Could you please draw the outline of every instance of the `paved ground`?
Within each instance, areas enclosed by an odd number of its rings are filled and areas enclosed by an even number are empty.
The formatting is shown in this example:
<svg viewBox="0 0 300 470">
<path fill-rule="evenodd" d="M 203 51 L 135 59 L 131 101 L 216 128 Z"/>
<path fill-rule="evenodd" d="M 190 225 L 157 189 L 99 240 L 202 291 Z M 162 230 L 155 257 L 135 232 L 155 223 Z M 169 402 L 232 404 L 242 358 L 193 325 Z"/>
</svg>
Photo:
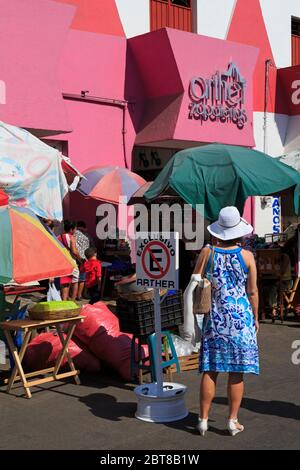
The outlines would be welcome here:
<svg viewBox="0 0 300 470">
<path fill-rule="evenodd" d="M 49 384 L 35 389 L 31 401 L 21 397 L 22 391 L 17 388 L 12 395 L 5 394 L 4 386 L 0 386 L 0 449 L 66 449 L 131 450 L 135 449 L 152 450 L 180 449 L 187 450 L 216 449 L 300 449 L 300 365 L 293 365 L 291 361 L 291 345 L 294 340 L 300 340 L 300 324 L 290 324 L 282 325 L 262 324 L 260 335 L 261 357 L 261 375 L 257 377 L 248 376 L 246 383 L 246 391 L 240 414 L 240 420 L 246 427 L 245 432 L 233 438 L 224 433 L 226 413 L 226 390 L 225 377 L 220 377 L 217 394 L 210 417 L 210 430 L 204 438 L 197 434 L 194 429 L 198 414 L 198 389 L 199 377 L 195 371 L 180 373 L 175 380 L 189 386 L 186 401 L 190 413 L 188 417 L 182 421 L 165 425 L 141 422 L 134 417 L 136 402 L 132 384 L 125 384 L 109 374 L 82 375 L 82 385 L 78 386 L 70 382 Z"/>
</svg>

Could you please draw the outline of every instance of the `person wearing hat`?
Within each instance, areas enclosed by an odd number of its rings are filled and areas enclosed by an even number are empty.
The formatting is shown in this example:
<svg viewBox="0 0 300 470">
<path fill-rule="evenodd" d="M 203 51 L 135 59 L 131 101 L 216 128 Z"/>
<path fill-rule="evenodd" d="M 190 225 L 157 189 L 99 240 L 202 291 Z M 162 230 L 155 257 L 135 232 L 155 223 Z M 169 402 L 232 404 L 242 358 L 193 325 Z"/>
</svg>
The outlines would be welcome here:
<svg viewBox="0 0 300 470">
<path fill-rule="evenodd" d="M 248 235 L 253 231 L 253 227 L 242 218 L 236 207 L 226 207 L 221 210 L 217 221 L 208 226 L 208 230 L 213 237 L 218 240 L 217 246 L 205 246 L 200 254 L 193 274 L 211 278 L 212 296 L 212 304 L 210 314 L 204 316 L 204 321 L 199 366 L 199 371 L 203 373 L 200 388 L 200 413 L 197 428 L 202 436 L 208 430 L 208 415 L 215 392 L 218 373 L 223 372 L 229 373 L 227 390 L 228 394 L 229 413 L 227 427 L 229 433 L 233 436 L 245 429 L 238 421 L 238 414 L 244 390 L 243 373 L 259 374 L 259 361 L 257 339 L 257 333 L 259 328 L 258 315 L 258 296 L 256 264 L 252 253 L 241 248 L 239 244 L 244 236 Z"/>
</svg>

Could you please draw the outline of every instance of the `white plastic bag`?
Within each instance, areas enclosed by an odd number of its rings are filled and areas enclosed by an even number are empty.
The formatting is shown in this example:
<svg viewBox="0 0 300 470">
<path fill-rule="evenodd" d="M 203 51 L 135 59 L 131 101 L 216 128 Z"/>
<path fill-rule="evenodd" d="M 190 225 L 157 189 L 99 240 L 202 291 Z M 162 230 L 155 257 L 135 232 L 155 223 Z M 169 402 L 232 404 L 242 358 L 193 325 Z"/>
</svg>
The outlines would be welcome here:
<svg viewBox="0 0 300 470">
<path fill-rule="evenodd" d="M 182 335 L 185 340 L 191 343 L 195 346 L 199 340 L 199 330 L 196 317 L 193 312 L 193 293 L 198 284 L 202 279 L 200 274 L 192 274 L 190 281 L 184 293 L 184 316 L 183 333 Z"/>
<path fill-rule="evenodd" d="M 177 356 L 187 356 L 194 352 L 194 348 L 193 344 L 187 341 L 186 341 L 179 336 L 171 334 L 173 335 L 171 335 L 173 342 L 174 346 L 177 354 Z"/>
<path fill-rule="evenodd" d="M 60 293 L 56 288 L 54 284 L 55 283 L 49 283 L 49 288 L 47 294 L 47 301 L 62 301 Z"/>
</svg>

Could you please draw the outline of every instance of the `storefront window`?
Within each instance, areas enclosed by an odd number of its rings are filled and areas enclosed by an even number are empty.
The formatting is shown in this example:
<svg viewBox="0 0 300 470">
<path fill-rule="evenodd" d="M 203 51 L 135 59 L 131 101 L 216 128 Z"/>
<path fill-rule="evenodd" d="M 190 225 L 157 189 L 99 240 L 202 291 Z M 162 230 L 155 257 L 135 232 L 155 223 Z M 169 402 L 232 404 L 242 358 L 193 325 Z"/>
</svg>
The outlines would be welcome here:
<svg viewBox="0 0 300 470">
<path fill-rule="evenodd" d="M 300 65 L 300 18 L 298 18 L 292 17 L 292 64 L 293 66 L 298 65 Z"/>
<path fill-rule="evenodd" d="M 147 181 L 151 181 L 156 178 L 156 177 L 162 169 L 172 157 L 180 149 L 161 148 L 157 147 L 143 146 L 134 146 L 132 157 L 132 171 L 133 171 L 141 176 Z"/>
<path fill-rule="evenodd" d="M 151 31 L 166 27 L 174 28 L 180 30 L 192 32 L 192 11 L 191 0 L 150 0 L 150 9 L 151 27 Z"/>
</svg>

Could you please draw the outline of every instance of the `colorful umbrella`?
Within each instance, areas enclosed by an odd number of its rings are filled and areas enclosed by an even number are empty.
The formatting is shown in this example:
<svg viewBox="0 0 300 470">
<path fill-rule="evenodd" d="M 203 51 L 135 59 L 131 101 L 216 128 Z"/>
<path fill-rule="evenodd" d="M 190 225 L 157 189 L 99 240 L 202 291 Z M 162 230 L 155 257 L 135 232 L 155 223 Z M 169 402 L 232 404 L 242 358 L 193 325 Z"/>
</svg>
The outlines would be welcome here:
<svg viewBox="0 0 300 470">
<path fill-rule="evenodd" d="M 7 205 L 9 200 L 8 196 L 5 192 L 0 189 L 0 206 L 5 206 Z"/>
<path fill-rule="evenodd" d="M 107 202 L 110 202 L 118 205 L 120 196 L 127 196 L 128 200 L 134 192 L 146 182 L 142 177 L 124 168 L 113 166 L 106 166 L 104 167 L 95 167 L 88 169 L 83 173 L 85 178 L 81 180 L 78 189 L 84 196 Z"/>
<path fill-rule="evenodd" d="M 63 216 L 62 202 L 69 189 L 64 170 L 67 174 L 72 173 L 74 177 L 68 176 L 69 181 L 73 181 L 75 175 L 81 176 L 79 172 L 74 168 L 68 158 L 61 155 L 59 151 L 43 142 L 38 138 L 26 130 L 5 123 L 0 121 L 0 187 L 9 195 L 10 203 L 20 207 L 25 207 L 31 210 L 36 214 L 41 217 L 52 219 L 62 220 Z"/>
<path fill-rule="evenodd" d="M 22 283 L 55 277 L 70 275 L 76 266 L 68 251 L 63 246 L 42 224 L 32 211 L 27 209 L 14 207 L 2 206 L 0 210 L 0 283 L 6 283 L 12 281 L 18 283 Z"/>
<path fill-rule="evenodd" d="M 153 183 L 153 181 L 148 181 L 142 186 L 134 193 L 133 194 L 128 202 L 128 205 L 141 204 L 145 204 L 145 200 L 144 195 L 150 188 Z M 168 192 L 163 192 L 158 198 L 157 197 L 155 202 L 158 203 L 176 202 L 180 202 L 181 200 L 180 196 L 177 194 L 171 189 L 170 188 Z"/>
</svg>

